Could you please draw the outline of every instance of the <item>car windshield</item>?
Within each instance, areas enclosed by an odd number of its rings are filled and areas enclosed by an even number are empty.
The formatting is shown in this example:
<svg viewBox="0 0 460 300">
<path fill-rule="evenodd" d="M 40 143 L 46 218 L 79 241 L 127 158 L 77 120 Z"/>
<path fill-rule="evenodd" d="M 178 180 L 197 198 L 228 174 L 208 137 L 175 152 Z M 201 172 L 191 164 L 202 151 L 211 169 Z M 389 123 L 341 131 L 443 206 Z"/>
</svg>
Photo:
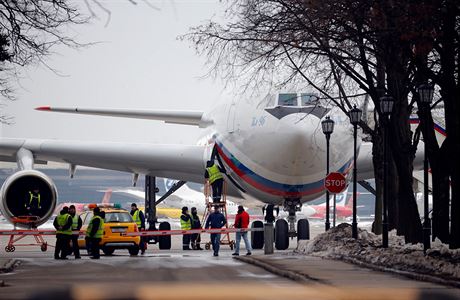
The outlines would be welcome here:
<svg viewBox="0 0 460 300">
<path fill-rule="evenodd" d="M 133 220 L 131 216 L 128 212 L 106 212 L 105 218 L 105 222 L 108 223 L 128 223 L 133 222 Z"/>
</svg>

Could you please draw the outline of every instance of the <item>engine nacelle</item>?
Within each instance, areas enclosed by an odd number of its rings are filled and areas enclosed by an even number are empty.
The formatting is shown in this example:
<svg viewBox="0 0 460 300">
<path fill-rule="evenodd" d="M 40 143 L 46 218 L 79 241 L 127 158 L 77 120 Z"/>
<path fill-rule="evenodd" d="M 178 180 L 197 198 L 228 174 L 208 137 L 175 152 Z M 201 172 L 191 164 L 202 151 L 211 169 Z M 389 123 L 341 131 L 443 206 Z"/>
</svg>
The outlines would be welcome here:
<svg viewBox="0 0 460 300">
<path fill-rule="evenodd" d="M 0 209 L 4 217 L 10 222 L 19 227 L 38 226 L 46 222 L 52 215 L 55 209 L 57 200 L 57 190 L 55 185 L 51 179 L 46 175 L 36 170 L 21 170 L 7 178 L 0 191 Z M 17 218 L 29 216 L 37 216 L 36 220 L 28 224 L 16 223 Z M 29 192 L 39 189 L 40 197 L 40 204 L 36 198 L 31 204 Z"/>
</svg>

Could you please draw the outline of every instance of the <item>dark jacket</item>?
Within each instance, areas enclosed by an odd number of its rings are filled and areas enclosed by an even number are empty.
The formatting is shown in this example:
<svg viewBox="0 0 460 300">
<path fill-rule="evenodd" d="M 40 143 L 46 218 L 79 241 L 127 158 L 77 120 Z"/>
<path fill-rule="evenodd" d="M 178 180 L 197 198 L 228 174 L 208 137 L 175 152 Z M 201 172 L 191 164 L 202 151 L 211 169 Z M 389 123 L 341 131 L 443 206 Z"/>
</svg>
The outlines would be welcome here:
<svg viewBox="0 0 460 300">
<path fill-rule="evenodd" d="M 201 229 L 201 223 L 198 215 L 197 214 L 195 215 L 192 214 L 191 216 L 192 222 L 192 229 Z"/>
<path fill-rule="evenodd" d="M 225 217 L 222 213 L 218 212 L 213 212 L 215 213 L 210 214 L 206 222 L 205 228 L 222 228 L 227 222 Z"/>
</svg>

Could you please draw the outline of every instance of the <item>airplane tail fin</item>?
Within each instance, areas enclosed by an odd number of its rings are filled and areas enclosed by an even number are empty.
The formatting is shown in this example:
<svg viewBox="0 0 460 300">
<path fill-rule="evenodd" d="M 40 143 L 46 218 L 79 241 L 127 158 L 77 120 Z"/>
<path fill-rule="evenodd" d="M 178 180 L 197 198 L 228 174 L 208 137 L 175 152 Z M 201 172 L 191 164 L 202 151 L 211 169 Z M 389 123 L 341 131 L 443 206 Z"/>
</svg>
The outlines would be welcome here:
<svg viewBox="0 0 460 300">
<path fill-rule="evenodd" d="M 109 204 L 110 202 L 110 201 L 112 194 L 112 189 L 107 189 L 102 199 L 101 203 L 104 204 Z"/>
</svg>

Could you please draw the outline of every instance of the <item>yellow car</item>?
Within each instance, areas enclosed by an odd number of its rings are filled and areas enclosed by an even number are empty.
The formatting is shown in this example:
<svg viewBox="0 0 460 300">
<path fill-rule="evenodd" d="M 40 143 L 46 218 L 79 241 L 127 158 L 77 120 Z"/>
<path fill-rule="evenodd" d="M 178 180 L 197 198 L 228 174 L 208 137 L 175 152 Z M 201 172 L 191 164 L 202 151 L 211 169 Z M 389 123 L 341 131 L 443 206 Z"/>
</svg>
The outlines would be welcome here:
<svg viewBox="0 0 460 300">
<path fill-rule="evenodd" d="M 127 249 L 130 255 L 137 255 L 139 252 L 140 236 L 122 236 L 121 233 L 134 232 L 138 232 L 138 227 L 127 210 L 119 208 L 115 205 L 97 205 L 100 209 L 100 210 L 105 212 L 104 233 L 100 243 L 101 249 L 105 255 L 112 255 L 116 249 Z M 81 231 L 85 232 L 93 215 L 92 209 L 97 206 L 92 204 L 93 205 L 88 205 L 88 210 L 80 214 L 83 224 Z M 78 244 L 80 248 L 86 248 L 86 243 L 85 238 L 83 235 L 79 237 Z"/>
</svg>

